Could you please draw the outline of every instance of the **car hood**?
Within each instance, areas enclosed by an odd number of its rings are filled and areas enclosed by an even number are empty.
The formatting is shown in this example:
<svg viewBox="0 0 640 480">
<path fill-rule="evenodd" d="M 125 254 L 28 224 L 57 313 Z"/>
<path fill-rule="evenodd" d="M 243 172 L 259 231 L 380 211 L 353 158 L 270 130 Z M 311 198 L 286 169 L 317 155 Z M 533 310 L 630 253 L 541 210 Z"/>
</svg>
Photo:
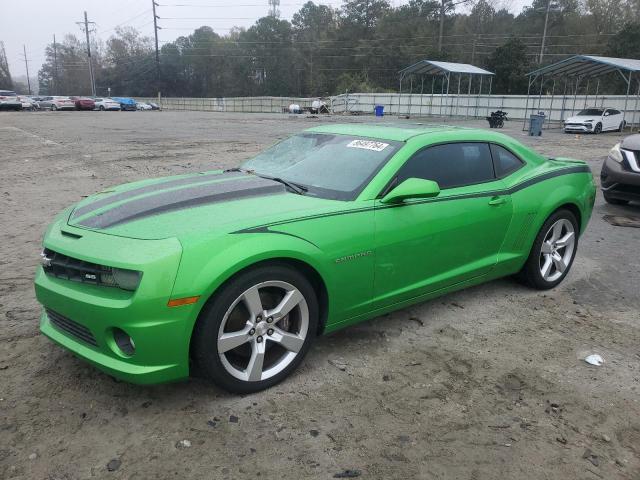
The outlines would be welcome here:
<svg viewBox="0 0 640 480">
<path fill-rule="evenodd" d="M 621 147 L 628 150 L 640 151 L 640 134 L 635 134 L 627 137 L 623 139 L 621 143 Z"/>
<path fill-rule="evenodd" d="M 565 123 L 582 123 L 586 122 L 590 120 L 595 121 L 601 117 L 597 116 L 574 116 L 570 117 L 565 120 Z"/>
<path fill-rule="evenodd" d="M 280 183 L 241 172 L 210 171 L 201 173 L 126 184 L 95 194 L 78 203 L 70 213 L 67 222 L 69 226 L 115 235 L 142 239 L 181 238 L 196 234 L 223 234 L 262 225 L 266 223 L 345 208 L 345 202 L 315 198 L 291 193 Z"/>
</svg>

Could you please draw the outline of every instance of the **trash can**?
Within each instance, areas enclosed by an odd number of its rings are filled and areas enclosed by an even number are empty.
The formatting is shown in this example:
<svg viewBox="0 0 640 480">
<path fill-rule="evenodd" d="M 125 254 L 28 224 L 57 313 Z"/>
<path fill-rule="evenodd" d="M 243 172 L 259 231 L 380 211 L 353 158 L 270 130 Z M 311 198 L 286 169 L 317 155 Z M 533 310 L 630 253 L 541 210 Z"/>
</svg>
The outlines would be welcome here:
<svg viewBox="0 0 640 480">
<path fill-rule="evenodd" d="M 377 117 L 382 117 L 384 114 L 384 106 L 382 105 L 376 105 L 374 108 L 376 118 Z"/>
<path fill-rule="evenodd" d="M 530 115 L 529 136 L 541 136 L 542 132 L 543 123 L 544 123 L 545 116 L 544 112 L 537 112 L 539 113 Z"/>
</svg>

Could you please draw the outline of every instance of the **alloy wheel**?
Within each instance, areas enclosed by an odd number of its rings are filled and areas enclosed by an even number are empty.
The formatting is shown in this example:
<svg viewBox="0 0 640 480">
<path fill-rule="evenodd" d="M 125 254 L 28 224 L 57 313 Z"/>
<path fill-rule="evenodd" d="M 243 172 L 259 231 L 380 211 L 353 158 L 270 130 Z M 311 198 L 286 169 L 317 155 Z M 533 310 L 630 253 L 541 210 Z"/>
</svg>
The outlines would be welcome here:
<svg viewBox="0 0 640 480">
<path fill-rule="evenodd" d="M 575 246 L 576 235 L 573 223 L 564 217 L 555 222 L 550 228 L 546 234 L 542 243 L 540 251 L 539 264 L 540 272 L 544 280 L 548 282 L 553 282 L 562 276 L 569 266 L 574 252 Z"/>
<path fill-rule="evenodd" d="M 222 364 L 227 372 L 239 380 L 254 382 L 268 379 L 279 373 L 294 361 L 304 344 L 309 328 L 309 308 L 303 295 L 295 286 L 283 281 L 266 281 L 253 286 L 241 294 L 231 305 L 225 314 L 219 328 L 217 342 L 217 350 Z"/>
</svg>

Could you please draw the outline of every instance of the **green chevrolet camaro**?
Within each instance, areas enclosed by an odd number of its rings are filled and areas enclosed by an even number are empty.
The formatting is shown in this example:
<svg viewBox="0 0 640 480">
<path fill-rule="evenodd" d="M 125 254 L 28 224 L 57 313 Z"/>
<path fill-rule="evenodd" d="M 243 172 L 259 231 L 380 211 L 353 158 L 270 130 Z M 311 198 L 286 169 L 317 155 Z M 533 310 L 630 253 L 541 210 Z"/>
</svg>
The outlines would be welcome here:
<svg viewBox="0 0 640 480">
<path fill-rule="evenodd" d="M 227 390 L 246 393 L 266 388 L 284 379 L 299 365 L 316 336 L 468 286 L 514 274 L 534 288 L 551 289 L 565 278 L 575 258 L 579 237 L 589 221 L 595 198 L 595 186 L 588 166 L 583 161 L 543 157 L 508 136 L 483 130 L 424 126 L 415 128 L 356 125 L 330 125 L 310 129 L 276 144 L 238 168 L 141 181 L 112 188 L 89 197 L 60 213 L 46 231 L 34 288 L 42 306 L 41 331 L 51 339 L 115 377 L 137 383 L 157 383 L 185 378 L 195 370 Z"/>
</svg>

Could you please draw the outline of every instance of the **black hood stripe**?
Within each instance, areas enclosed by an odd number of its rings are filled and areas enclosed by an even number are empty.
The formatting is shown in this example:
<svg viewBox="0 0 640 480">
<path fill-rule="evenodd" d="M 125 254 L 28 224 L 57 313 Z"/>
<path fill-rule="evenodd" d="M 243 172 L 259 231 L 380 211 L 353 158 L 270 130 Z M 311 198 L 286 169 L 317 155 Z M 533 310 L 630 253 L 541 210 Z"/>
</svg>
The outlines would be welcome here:
<svg viewBox="0 0 640 480">
<path fill-rule="evenodd" d="M 178 210 L 225 201 L 235 200 L 258 196 L 280 194 L 286 192 L 284 185 L 265 179 L 257 177 L 253 177 L 249 180 L 212 183 L 150 195 L 124 203 L 102 213 L 88 217 L 79 222 L 80 226 L 92 228 L 107 228 L 151 216 Z"/>
<path fill-rule="evenodd" d="M 115 203 L 138 196 L 157 191 L 175 187 L 193 185 L 203 183 L 217 179 L 223 179 L 232 178 L 240 176 L 249 177 L 249 175 L 238 172 L 224 172 L 222 173 L 214 173 L 197 175 L 184 178 L 175 179 L 144 186 L 107 196 L 88 204 L 74 210 L 71 218 L 77 218 L 91 212 Z"/>
</svg>

